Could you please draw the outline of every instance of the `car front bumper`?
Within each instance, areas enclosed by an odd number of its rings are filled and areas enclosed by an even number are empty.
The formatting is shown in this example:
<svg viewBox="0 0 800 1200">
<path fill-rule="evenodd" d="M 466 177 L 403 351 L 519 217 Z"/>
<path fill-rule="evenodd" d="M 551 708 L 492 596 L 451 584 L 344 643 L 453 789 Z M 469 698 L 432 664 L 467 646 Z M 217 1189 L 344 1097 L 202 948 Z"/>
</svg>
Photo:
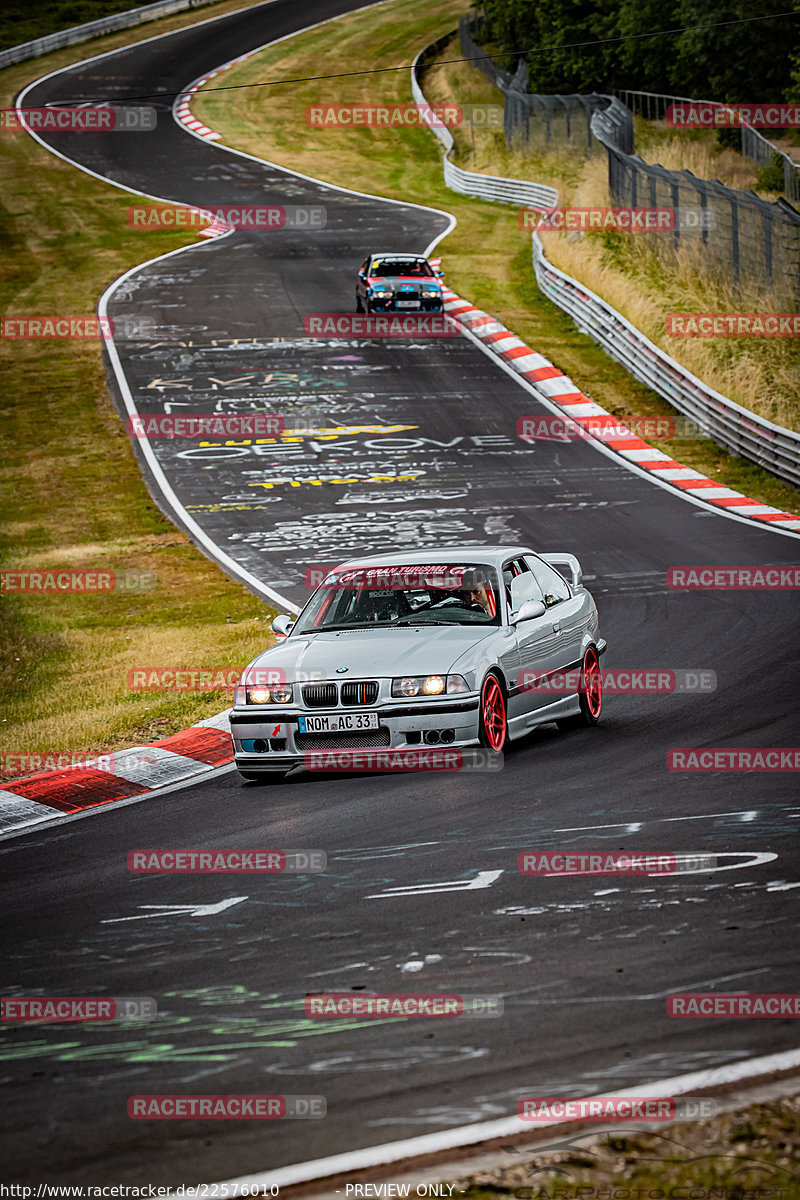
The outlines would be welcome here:
<svg viewBox="0 0 800 1200">
<path fill-rule="evenodd" d="M 368 297 L 370 309 L 372 313 L 385 312 L 410 313 L 419 312 L 443 312 L 443 299 L 422 299 L 411 307 L 403 306 L 399 308 L 396 298 L 391 300 Z"/>
<path fill-rule="evenodd" d="M 245 772 L 286 771 L 293 767 L 303 766 L 308 757 L 327 750 L 422 749 L 474 746 L 479 744 L 479 695 L 447 697 L 433 702 L 398 701 L 395 705 L 380 704 L 367 711 L 378 712 L 378 730 L 348 733 L 299 734 L 298 722 L 300 716 L 339 716 L 348 711 L 358 713 L 365 710 L 300 709 L 295 706 L 287 706 L 288 711 L 273 707 L 256 710 L 253 706 L 231 710 L 230 721 L 236 767 Z"/>
</svg>

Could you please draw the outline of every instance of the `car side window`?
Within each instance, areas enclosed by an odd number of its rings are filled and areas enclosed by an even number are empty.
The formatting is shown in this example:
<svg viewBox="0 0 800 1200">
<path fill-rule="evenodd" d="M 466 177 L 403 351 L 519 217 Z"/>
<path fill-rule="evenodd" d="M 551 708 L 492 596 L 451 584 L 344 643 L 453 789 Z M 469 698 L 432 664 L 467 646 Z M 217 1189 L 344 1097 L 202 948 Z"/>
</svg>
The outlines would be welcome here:
<svg viewBox="0 0 800 1200">
<path fill-rule="evenodd" d="M 542 560 L 531 556 L 525 559 L 537 581 L 542 593 L 544 603 L 548 608 L 570 597 L 571 593 L 568 585 L 558 571 Z"/>
<path fill-rule="evenodd" d="M 504 564 L 503 575 L 509 605 L 511 612 L 517 612 L 524 601 L 529 600 L 537 600 L 544 603 L 543 593 L 535 576 L 524 558 L 519 558 Z"/>
<path fill-rule="evenodd" d="M 367 269 L 369 264 L 369 258 L 366 258 L 359 269 L 359 273 L 367 273 Z"/>
</svg>

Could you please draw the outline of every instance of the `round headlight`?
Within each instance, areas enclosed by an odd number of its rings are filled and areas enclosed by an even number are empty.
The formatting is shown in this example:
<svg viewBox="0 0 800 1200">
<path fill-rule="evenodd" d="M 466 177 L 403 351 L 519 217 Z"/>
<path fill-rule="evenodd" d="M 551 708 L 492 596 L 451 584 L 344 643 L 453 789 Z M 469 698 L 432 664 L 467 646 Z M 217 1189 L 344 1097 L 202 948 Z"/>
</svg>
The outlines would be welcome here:
<svg viewBox="0 0 800 1200">
<path fill-rule="evenodd" d="M 273 687 L 271 690 L 272 699 L 274 703 L 284 704 L 292 701 L 292 689 L 291 685 L 279 687 Z"/>
<path fill-rule="evenodd" d="M 418 695 L 420 691 L 420 680 L 415 677 L 401 678 L 398 687 L 398 692 L 401 696 L 410 697 Z"/>
<path fill-rule="evenodd" d="M 446 682 L 444 678 L 440 676 L 434 675 L 425 678 L 422 689 L 424 694 L 429 695 L 436 695 L 445 691 Z"/>
<path fill-rule="evenodd" d="M 250 699 L 251 703 L 260 704 L 265 704 L 269 702 L 270 698 L 270 691 L 266 688 L 258 687 L 250 690 Z"/>
</svg>

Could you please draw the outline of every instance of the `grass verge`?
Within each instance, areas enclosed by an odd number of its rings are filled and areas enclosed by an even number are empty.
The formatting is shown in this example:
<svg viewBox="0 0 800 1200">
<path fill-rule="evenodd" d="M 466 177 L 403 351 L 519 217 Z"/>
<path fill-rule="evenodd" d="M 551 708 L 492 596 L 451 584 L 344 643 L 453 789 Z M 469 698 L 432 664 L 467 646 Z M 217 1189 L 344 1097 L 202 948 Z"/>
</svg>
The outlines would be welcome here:
<svg viewBox="0 0 800 1200">
<path fill-rule="evenodd" d="M 0 537 L 0 563 L 11 570 L 146 569 L 158 577 L 152 592 L 42 595 L 0 592 L 0 751 L 12 756 L 68 753 L 81 758 L 162 737 L 225 708 L 231 692 L 133 692 L 127 685 L 131 667 L 186 667 L 230 672 L 271 642 L 271 610 L 208 560 L 158 510 L 145 489 L 130 443 L 108 392 L 99 343 L 0 341 L 5 386 L 2 401 L 0 503 L 4 516 Z M 0 138 L 0 167 L 5 181 L 0 216 L 4 250 L 0 266 L 0 307 L 6 315 L 92 314 L 100 294 L 112 280 L 137 263 L 196 240 L 196 234 L 151 232 L 146 237 L 129 229 L 126 216 L 130 195 L 75 170 L 20 132 Z M 21 86 L 49 71 L 131 41 L 130 31 L 2 71 L 2 107 L 9 107 Z M 198 21 L 196 11 L 149 24 L 147 37 Z M 204 18 L 243 7 L 240 0 L 203 9 Z M 0 779 L 27 773 L 18 763 Z"/>
<path fill-rule="evenodd" d="M 530 236 L 518 228 L 514 209 L 456 195 L 443 185 L 438 143 L 427 129 L 309 127 L 305 120 L 306 107 L 330 104 L 407 104 L 411 98 L 409 71 L 384 71 L 410 61 L 422 47 L 456 26 L 458 16 L 468 8 L 466 0 L 446 0 L 432 11 L 422 0 L 397 0 L 380 8 L 347 16 L 254 55 L 199 92 L 192 110 L 231 146 L 319 178 L 378 195 L 430 205 L 455 214 L 459 224 L 438 247 L 444 257 L 445 278 L 451 287 L 503 322 L 529 344 L 543 352 L 595 400 L 620 418 L 675 415 L 670 405 L 638 383 L 540 293 L 530 263 Z M 800 510 L 800 491 L 746 460 L 732 456 L 707 439 L 671 439 L 660 446 L 681 461 L 765 503 L 793 512 Z M 450 67 L 460 103 L 496 100 L 498 94 L 475 69 L 461 63 Z M 441 100 L 450 83 L 440 70 L 426 76 L 426 90 L 432 103 Z M 378 74 L 340 77 L 356 64 L 370 64 Z M 236 91 L 213 90 L 220 85 L 270 83 L 270 87 L 244 87 Z M 496 163 L 483 155 L 482 143 L 476 170 L 492 171 Z M 565 158 L 562 173 L 575 182 L 578 165 Z M 339 77 L 304 81 L 309 61 L 314 63 L 314 75 Z M 459 57 L 458 43 L 451 43 L 441 57 Z M 281 78 L 302 80 L 291 84 L 276 83 Z M 354 276 L 361 254 L 353 262 Z"/>
<path fill-rule="evenodd" d="M 800 1136 L 800 1099 L 793 1097 L 764 1104 L 755 1104 L 699 1122 L 671 1125 L 660 1132 L 606 1134 L 589 1144 L 566 1146 L 558 1151 L 536 1155 L 532 1148 L 508 1148 L 508 1167 L 456 1180 L 456 1194 L 467 1200 L 494 1200 L 503 1195 L 522 1200 L 665 1200 L 693 1197 L 697 1200 L 799 1200 L 800 1178 L 797 1153 Z"/>
</svg>

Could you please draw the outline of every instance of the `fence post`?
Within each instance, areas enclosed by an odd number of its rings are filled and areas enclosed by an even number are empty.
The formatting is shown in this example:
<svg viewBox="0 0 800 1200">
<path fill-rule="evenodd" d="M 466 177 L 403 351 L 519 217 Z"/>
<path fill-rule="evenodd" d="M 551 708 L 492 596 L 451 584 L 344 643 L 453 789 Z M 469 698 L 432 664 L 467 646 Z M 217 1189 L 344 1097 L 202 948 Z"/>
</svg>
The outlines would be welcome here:
<svg viewBox="0 0 800 1200">
<path fill-rule="evenodd" d="M 672 204 L 675 215 L 675 225 L 673 233 L 673 248 L 677 253 L 680 243 L 680 190 L 678 185 L 674 183 L 671 186 Z"/>
<path fill-rule="evenodd" d="M 731 198 L 731 253 L 734 282 L 738 284 L 740 277 L 740 261 L 739 250 L 738 205 L 735 196 Z"/>
</svg>

